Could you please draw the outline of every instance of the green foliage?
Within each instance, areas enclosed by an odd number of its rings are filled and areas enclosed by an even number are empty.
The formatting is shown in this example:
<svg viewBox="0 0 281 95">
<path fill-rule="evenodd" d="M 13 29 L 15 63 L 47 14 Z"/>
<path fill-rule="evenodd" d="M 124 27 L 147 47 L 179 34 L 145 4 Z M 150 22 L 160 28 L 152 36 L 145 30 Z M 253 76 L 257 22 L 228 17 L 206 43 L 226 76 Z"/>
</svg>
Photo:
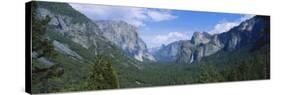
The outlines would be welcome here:
<svg viewBox="0 0 281 95">
<path fill-rule="evenodd" d="M 130 68 L 118 69 L 120 82 L 120 86 L 121 88 L 136 87 L 158 86 L 168 85 L 172 85 L 187 84 L 194 83 L 194 79 L 193 79 L 196 74 L 196 73 L 193 72 L 197 72 L 198 65 L 194 64 L 184 64 L 166 63 L 168 64 L 160 63 L 143 63 L 145 64 L 141 64 L 142 68 L 136 69 Z"/>
<path fill-rule="evenodd" d="M 97 55 L 95 58 L 95 61 L 92 67 L 91 74 L 89 78 L 88 90 L 89 89 L 106 89 L 119 88 L 119 83 L 118 78 L 116 72 L 113 68 L 111 64 L 112 64 L 110 59 L 101 55 Z"/>
<path fill-rule="evenodd" d="M 32 51 L 34 51 L 38 53 L 38 58 L 43 57 L 41 56 L 51 57 L 55 56 L 54 48 L 53 47 L 51 41 L 47 39 L 44 35 L 47 27 L 48 27 L 48 24 L 50 20 L 50 18 L 49 16 L 45 16 L 47 17 L 43 19 L 39 19 L 36 15 L 36 11 L 34 10 L 32 10 L 32 16 L 31 14 L 32 18 Z M 33 9 L 35 9 L 37 8 L 37 4 L 35 3 L 33 3 L 32 6 Z"/>
<path fill-rule="evenodd" d="M 270 77 L 269 64 L 269 55 L 266 54 L 267 50 L 261 50 L 255 53 L 251 56 L 245 56 L 245 58 L 241 60 L 242 59 L 235 61 L 236 65 L 231 68 L 233 69 L 223 70 L 224 74 L 227 79 L 227 80 L 231 81 L 248 80 L 264 79 L 268 79 Z"/>
<path fill-rule="evenodd" d="M 51 79 L 56 78 L 57 78 L 63 75 L 64 73 L 64 69 L 60 66 L 58 65 L 60 64 L 57 64 L 46 68 L 42 68 L 34 70 L 32 70 L 32 84 L 35 84 L 32 87 L 32 92 L 35 93 L 44 92 L 48 92 L 53 91 L 55 87 L 54 87 L 53 83 L 55 82 L 49 82 L 54 80 Z"/>
<path fill-rule="evenodd" d="M 260 47 L 259 50 L 253 51 L 251 46 L 249 46 L 233 52 L 220 52 L 216 54 L 206 58 L 201 61 L 201 63 L 204 63 L 210 65 L 216 69 L 214 73 L 219 73 L 220 76 L 221 74 L 224 80 L 222 81 L 236 81 L 249 80 L 268 79 L 270 78 L 270 67 L 269 63 L 270 57 L 269 50 L 270 48 L 268 46 Z M 221 77 L 216 78 L 221 80 Z M 207 69 L 207 72 L 211 72 L 209 71 Z"/>
<path fill-rule="evenodd" d="M 32 92 L 34 93 L 43 92 L 47 92 L 51 90 L 50 88 L 49 79 L 51 79 L 63 75 L 64 71 L 64 70 L 60 65 L 60 64 L 49 65 L 40 63 L 38 60 L 41 58 L 51 59 L 56 57 L 57 53 L 54 49 L 53 44 L 52 46 L 51 40 L 47 39 L 47 37 L 43 35 L 45 35 L 46 29 L 48 26 L 48 22 L 50 21 L 50 17 L 48 15 L 46 18 L 42 19 L 37 18 L 35 10 L 33 10 L 32 11 L 32 32 L 32 52 L 36 52 L 37 54 L 37 56 L 36 57 L 32 57 L 32 84 L 34 84 L 32 87 Z M 33 2 L 32 7 L 34 9 L 38 8 L 36 7 L 38 6 L 34 3 Z"/>
<path fill-rule="evenodd" d="M 95 63 L 95 54 L 96 50 L 93 49 L 98 49 L 98 53 L 104 54 L 106 55 L 103 56 L 110 56 L 106 54 L 112 54 L 111 57 L 103 57 L 102 56 L 103 60 L 108 60 L 112 63 L 116 63 L 117 64 L 112 64 L 111 63 L 112 67 L 115 67 L 118 72 L 118 78 L 122 78 L 122 76 L 119 76 L 119 71 L 123 71 L 120 69 L 124 68 L 131 69 L 135 69 L 130 65 L 135 64 L 134 59 L 128 58 L 119 50 L 117 48 L 108 46 L 109 44 L 102 41 L 97 41 L 97 43 L 99 47 L 92 47 L 88 48 L 88 49 L 81 46 L 81 45 L 74 42 L 70 39 L 66 37 L 62 34 L 58 32 L 51 30 L 50 30 L 46 32 L 46 36 L 47 36 L 51 39 L 56 40 L 60 42 L 68 45 L 70 49 L 74 51 L 82 57 L 84 59 L 78 60 L 76 59 L 66 55 L 60 53 L 54 58 L 52 58 L 53 61 L 59 64 L 61 64 L 64 70 L 64 74 L 62 76 L 54 78 L 50 78 L 48 83 L 45 80 L 44 83 L 48 84 L 57 84 L 53 86 L 49 86 L 48 90 L 45 91 L 50 92 L 55 92 L 74 91 L 91 90 L 95 90 L 95 88 L 91 87 L 89 78 L 91 75 L 93 70 L 93 66 Z M 131 67 L 129 68 L 125 67 L 127 66 Z M 113 71 L 117 74 L 115 70 Z M 38 85 L 35 89 L 39 87 Z M 109 49 L 104 49 L 107 48 Z M 123 62 L 124 64 L 121 63 Z M 129 71 L 124 71 L 127 72 Z"/>
<path fill-rule="evenodd" d="M 221 82 L 225 80 L 224 78 L 220 73 L 214 66 L 210 65 L 203 65 L 201 68 L 201 70 L 198 77 L 197 76 L 197 81 L 195 82 L 200 83 L 204 83 L 217 82 Z"/>
</svg>

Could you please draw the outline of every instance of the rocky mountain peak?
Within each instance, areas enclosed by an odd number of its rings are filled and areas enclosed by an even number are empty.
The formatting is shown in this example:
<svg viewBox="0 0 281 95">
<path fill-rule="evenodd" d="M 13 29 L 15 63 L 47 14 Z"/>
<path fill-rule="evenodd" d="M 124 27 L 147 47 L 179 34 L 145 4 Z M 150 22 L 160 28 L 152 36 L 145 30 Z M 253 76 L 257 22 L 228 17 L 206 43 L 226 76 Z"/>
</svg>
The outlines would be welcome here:
<svg viewBox="0 0 281 95">
<path fill-rule="evenodd" d="M 191 42 L 196 45 L 203 44 L 205 44 L 209 42 L 211 37 L 211 35 L 206 32 L 194 32 L 193 36 L 192 37 Z"/>
<path fill-rule="evenodd" d="M 107 21 L 103 20 L 101 21 L 96 21 L 96 22 L 101 30 L 100 34 L 102 35 L 109 40 L 114 43 L 120 48 L 128 54 L 136 59 L 140 61 L 141 61 L 145 60 L 143 59 L 154 60 L 154 57 L 149 53 L 146 45 L 143 40 L 139 37 L 137 31 L 137 27 L 134 26 L 127 23 L 123 21 Z"/>
</svg>

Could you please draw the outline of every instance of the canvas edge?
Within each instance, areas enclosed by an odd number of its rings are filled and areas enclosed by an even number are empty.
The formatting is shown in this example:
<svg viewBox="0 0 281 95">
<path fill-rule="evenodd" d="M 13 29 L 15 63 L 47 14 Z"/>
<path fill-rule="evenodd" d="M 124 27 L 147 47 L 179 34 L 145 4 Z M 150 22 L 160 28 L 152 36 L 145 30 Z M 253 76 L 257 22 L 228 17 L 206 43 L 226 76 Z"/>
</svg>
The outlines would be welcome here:
<svg viewBox="0 0 281 95">
<path fill-rule="evenodd" d="M 31 88 L 31 80 L 32 82 L 31 78 L 32 76 L 31 71 L 32 73 L 31 68 L 31 21 L 32 23 L 31 14 L 31 5 L 33 1 L 30 1 L 25 3 L 25 92 L 29 93 L 30 94 L 32 93 Z"/>
</svg>

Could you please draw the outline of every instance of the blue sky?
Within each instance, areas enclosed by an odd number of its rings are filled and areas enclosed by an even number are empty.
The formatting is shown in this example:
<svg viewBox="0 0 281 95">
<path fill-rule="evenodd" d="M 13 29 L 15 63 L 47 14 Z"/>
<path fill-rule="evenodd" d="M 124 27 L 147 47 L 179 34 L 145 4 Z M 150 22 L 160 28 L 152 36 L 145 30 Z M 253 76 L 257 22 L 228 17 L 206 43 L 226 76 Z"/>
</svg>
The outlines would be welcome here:
<svg viewBox="0 0 281 95">
<path fill-rule="evenodd" d="M 172 42 L 180 40 L 189 40 L 194 32 L 207 32 L 211 34 L 215 34 L 225 32 L 231 28 L 238 25 L 243 21 L 249 19 L 255 15 L 243 14 L 232 14 L 224 13 L 202 12 L 191 11 L 173 10 L 167 10 L 155 9 L 143 8 L 112 6 L 93 5 L 77 4 L 70 4 L 73 8 L 79 11 L 88 17 L 93 20 L 122 20 L 139 28 L 138 33 L 141 38 L 147 43 L 148 48 L 152 48 L 161 46 L 162 44 L 166 45 Z"/>
</svg>

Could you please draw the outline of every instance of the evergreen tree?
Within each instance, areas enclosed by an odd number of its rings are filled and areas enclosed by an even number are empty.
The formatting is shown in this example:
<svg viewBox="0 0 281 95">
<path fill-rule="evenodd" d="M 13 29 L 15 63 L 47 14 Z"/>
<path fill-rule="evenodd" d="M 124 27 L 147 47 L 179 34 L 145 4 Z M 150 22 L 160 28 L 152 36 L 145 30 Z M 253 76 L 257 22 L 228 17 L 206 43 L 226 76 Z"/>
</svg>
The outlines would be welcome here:
<svg viewBox="0 0 281 95">
<path fill-rule="evenodd" d="M 37 3 L 32 3 L 32 21 L 32 51 L 33 51 L 37 52 L 38 56 L 36 57 L 39 58 L 44 56 L 47 57 L 54 57 L 56 55 L 53 47 L 51 41 L 47 39 L 44 35 L 48 26 L 48 24 L 51 18 L 48 16 L 42 19 L 39 19 L 36 15 Z"/>
<path fill-rule="evenodd" d="M 106 89 L 119 88 L 119 83 L 116 72 L 115 71 L 112 66 L 112 64 L 111 59 L 108 58 L 101 55 L 97 55 L 95 58 L 95 62 L 92 66 L 91 74 L 89 78 L 88 89 Z"/>
<path fill-rule="evenodd" d="M 55 64 L 51 66 L 47 67 L 45 67 L 39 62 L 36 60 L 42 57 L 49 59 L 54 59 L 56 56 L 56 52 L 52 44 L 52 41 L 48 39 L 45 35 L 46 29 L 47 31 L 48 24 L 51 18 L 48 16 L 47 16 L 44 18 L 38 18 L 36 15 L 37 12 L 36 11 L 38 7 L 37 3 L 32 3 L 32 9 L 31 13 L 32 25 L 31 24 L 32 32 L 31 30 L 32 37 L 32 52 L 36 52 L 37 54 L 37 56 L 36 57 L 32 57 L 32 84 L 39 84 L 41 85 L 40 88 L 31 88 L 33 89 L 37 89 L 32 91 L 33 93 L 40 92 L 51 92 L 52 90 L 48 83 L 49 79 L 62 76 L 64 74 L 64 70 L 60 64 Z"/>
</svg>

